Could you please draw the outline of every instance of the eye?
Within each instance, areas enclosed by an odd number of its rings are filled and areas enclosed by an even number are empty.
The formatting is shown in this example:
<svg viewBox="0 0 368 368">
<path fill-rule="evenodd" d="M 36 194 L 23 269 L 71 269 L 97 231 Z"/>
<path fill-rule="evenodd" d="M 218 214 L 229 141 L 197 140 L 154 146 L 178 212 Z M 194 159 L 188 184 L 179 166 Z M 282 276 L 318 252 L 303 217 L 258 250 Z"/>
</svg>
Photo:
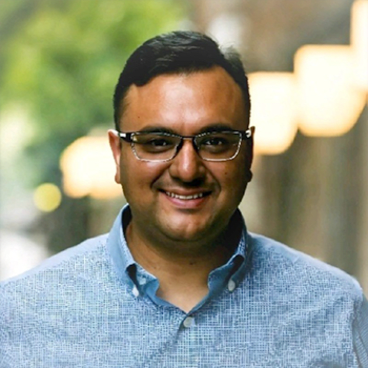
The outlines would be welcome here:
<svg viewBox="0 0 368 368">
<path fill-rule="evenodd" d="M 229 142 L 225 139 L 222 137 L 218 136 L 214 136 L 212 137 L 208 137 L 201 142 L 201 145 L 208 146 L 217 146 L 229 144 Z"/>
<path fill-rule="evenodd" d="M 147 141 L 143 144 L 157 147 L 164 147 L 170 145 L 171 142 L 167 139 L 159 138 L 154 138 Z"/>
<path fill-rule="evenodd" d="M 219 132 L 217 133 L 213 133 L 204 135 L 198 138 L 197 143 L 200 150 L 210 153 L 214 154 L 226 152 L 233 149 L 233 147 L 238 145 L 239 139 L 239 135 L 233 133 L 223 132 Z"/>
<path fill-rule="evenodd" d="M 136 136 L 135 143 L 139 144 L 144 151 L 151 153 L 158 153 L 167 151 L 175 148 L 178 143 L 177 138 L 167 135 L 148 133 L 150 134 L 141 134 Z"/>
</svg>

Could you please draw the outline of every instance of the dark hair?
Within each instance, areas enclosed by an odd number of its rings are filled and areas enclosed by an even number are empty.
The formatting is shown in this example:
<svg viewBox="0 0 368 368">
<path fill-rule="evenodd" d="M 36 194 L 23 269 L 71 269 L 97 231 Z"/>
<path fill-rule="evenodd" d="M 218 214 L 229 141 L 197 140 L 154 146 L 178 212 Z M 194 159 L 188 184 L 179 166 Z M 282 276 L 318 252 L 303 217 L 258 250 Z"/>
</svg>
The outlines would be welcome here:
<svg viewBox="0 0 368 368">
<path fill-rule="evenodd" d="M 180 73 L 190 73 L 209 69 L 215 66 L 219 66 L 226 70 L 228 73 L 241 88 L 243 92 L 246 109 L 250 115 L 250 102 L 248 80 L 242 63 L 239 55 L 235 50 L 231 49 L 222 52 L 216 42 L 206 35 L 197 32 L 189 31 L 177 31 L 157 36 L 148 40 L 138 47 L 128 59 L 116 85 L 113 102 L 114 106 L 114 118 L 116 129 L 119 129 L 119 119 L 127 91 L 131 85 L 141 86 L 146 84 L 154 77 L 161 74 Z"/>
</svg>

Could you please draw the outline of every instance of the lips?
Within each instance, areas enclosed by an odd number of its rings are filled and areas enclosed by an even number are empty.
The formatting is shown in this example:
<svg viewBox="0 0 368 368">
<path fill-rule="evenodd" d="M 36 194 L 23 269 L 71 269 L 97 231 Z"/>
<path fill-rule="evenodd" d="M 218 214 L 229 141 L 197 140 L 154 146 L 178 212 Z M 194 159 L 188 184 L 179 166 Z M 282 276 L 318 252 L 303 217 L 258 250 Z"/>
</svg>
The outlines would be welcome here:
<svg viewBox="0 0 368 368">
<path fill-rule="evenodd" d="M 207 194 L 203 192 L 202 193 L 198 193 L 190 195 L 183 195 L 165 191 L 165 194 L 170 197 L 182 200 L 192 200 L 200 198 L 202 198 Z"/>
<path fill-rule="evenodd" d="M 192 205 L 199 204 L 206 200 L 206 196 L 207 197 L 213 192 L 206 190 L 208 191 L 202 190 L 204 189 L 193 191 L 195 190 L 185 190 L 181 189 L 171 190 L 165 190 L 163 189 L 159 191 L 162 192 L 173 203 L 179 204 L 180 202 L 183 206 L 186 202 L 185 207 L 186 207 L 191 203 Z"/>
<path fill-rule="evenodd" d="M 186 193 L 183 191 L 172 191 L 162 190 L 161 193 L 163 193 L 168 202 L 176 208 L 176 209 L 188 211 L 200 210 L 207 203 L 211 193 L 210 191 L 195 191 L 197 192 L 191 191 L 192 192 L 187 191 Z"/>
</svg>

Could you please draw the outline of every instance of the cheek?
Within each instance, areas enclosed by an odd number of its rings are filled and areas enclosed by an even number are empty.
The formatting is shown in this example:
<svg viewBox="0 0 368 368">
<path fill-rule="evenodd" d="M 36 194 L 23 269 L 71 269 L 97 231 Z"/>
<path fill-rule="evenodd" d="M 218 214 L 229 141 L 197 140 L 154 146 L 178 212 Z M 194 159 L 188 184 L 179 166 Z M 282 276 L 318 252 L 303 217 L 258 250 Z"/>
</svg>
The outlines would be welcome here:
<svg viewBox="0 0 368 368">
<path fill-rule="evenodd" d="M 225 192 L 234 194 L 236 196 L 238 192 L 242 193 L 248 182 L 246 173 L 247 171 L 246 166 L 244 160 L 239 160 L 231 163 L 231 165 L 226 167 L 221 170 L 217 170 L 215 175 L 218 179 L 219 183 L 221 186 L 221 190 Z"/>
<path fill-rule="evenodd" d="M 222 181 L 231 182 L 233 181 L 233 185 L 235 180 L 239 180 L 243 177 L 246 170 L 244 159 L 241 159 L 240 156 L 238 160 L 229 161 L 222 169 L 218 170 L 216 175 L 221 177 Z"/>
<path fill-rule="evenodd" d="M 124 193 L 129 196 L 130 195 L 139 193 L 139 197 L 147 193 L 149 189 L 158 177 L 160 177 L 162 171 L 159 165 L 152 163 L 140 161 L 133 157 L 126 157 L 122 156 L 120 167 L 120 172 L 121 182 L 123 187 Z"/>
</svg>

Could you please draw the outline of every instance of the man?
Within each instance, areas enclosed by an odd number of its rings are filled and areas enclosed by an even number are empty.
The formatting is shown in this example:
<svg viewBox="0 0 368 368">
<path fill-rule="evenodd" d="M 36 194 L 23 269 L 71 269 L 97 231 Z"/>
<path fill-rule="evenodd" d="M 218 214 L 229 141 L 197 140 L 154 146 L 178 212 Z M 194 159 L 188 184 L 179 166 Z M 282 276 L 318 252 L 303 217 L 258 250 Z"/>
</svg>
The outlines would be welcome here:
<svg viewBox="0 0 368 368">
<path fill-rule="evenodd" d="M 191 32 L 175 32 L 150 39 L 138 48 L 128 60 L 116 87 L 114 101 L 116 130 L 109 130 L 109 139 L 116 165 L 116 181 L 121 184 L 128 203 L 117 218 L 109 234 L 90 240 L 53 257 L 36 269 L 2 284 L 0 298 L 0 367 L 337 367 L 368 367 L 368 304 L 358 283 L 343 272 L 267 238 L 249 233 L 237 208 L 250 179 L 254 128 L 249 127 L 250 105 L 247 79 L 238 55 L 233 52 L 222 53 L 215 42 L 202 34 Z"/>
</svg>

